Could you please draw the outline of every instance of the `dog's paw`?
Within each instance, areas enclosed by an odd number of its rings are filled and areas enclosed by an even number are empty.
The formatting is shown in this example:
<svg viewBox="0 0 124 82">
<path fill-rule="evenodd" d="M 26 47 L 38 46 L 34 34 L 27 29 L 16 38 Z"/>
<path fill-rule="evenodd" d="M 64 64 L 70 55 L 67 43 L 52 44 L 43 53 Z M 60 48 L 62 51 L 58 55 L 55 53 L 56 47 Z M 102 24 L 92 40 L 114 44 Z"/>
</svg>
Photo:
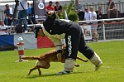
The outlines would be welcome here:
<svg viewBox="0 0 124 82">
<path fill-rule="evenodd" d="M 77 67 L 81 66 L 79 64 L 75 64 L 76 68 Z"/>
</svg>

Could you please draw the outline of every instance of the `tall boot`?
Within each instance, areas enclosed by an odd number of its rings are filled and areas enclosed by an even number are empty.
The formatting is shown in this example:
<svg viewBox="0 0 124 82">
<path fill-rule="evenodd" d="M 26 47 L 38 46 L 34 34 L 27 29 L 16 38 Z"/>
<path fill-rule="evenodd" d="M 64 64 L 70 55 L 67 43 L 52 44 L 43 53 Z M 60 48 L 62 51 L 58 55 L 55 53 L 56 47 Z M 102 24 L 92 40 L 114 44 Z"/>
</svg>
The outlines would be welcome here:
<svg viewBox="0 0 124 82">
<path fill-rule="evenodd" d="M 74 67 L 75 63 L 75 59 L 69 58 L 65 60 L 64 69 L 65 70 L 57 73 L 60 74 L 70 74 L 68 73 L 73 72 Z"/>
<path fill-rule="evenodd" d="M 95 70 L 96 72 L 103 63 L 99 56 L 94 52 L 94 54 L 92 58 L 90 59 L 91 63 L 95 65 Z"/>
</svg>

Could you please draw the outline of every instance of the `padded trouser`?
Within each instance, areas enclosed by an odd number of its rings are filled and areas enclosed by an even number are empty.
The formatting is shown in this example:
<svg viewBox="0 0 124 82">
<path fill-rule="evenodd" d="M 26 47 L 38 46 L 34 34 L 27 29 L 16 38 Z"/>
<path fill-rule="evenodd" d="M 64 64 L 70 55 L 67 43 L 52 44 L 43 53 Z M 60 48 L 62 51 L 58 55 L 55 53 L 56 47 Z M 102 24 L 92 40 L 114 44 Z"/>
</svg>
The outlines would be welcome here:
<svg viewBox="0 0 124 82">
<path fill-rule="evenodd" d="M 82 53 L 83 55 L 89 59 L 92 58 L 92 57 L 94 53 L 94 51 L 86 45 L 84 38 L 83 31 L 82 33 L 82 28 L 77 24 L 73 24 L 70 28 L 66 34 L 65 38 L 66 40 L 66 48 L 67 46 L 66 53 L 67 53 L 66 58 L 69 58 L 76 59 L 78 51 Z"/>
</svg>

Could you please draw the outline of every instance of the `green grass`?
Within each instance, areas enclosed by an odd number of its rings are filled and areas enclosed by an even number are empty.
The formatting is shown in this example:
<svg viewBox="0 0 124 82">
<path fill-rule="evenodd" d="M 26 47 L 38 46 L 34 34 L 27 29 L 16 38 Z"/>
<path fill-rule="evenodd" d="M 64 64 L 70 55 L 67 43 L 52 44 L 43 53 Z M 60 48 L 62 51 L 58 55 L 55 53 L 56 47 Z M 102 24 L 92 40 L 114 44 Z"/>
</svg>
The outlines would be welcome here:
<svg viewBox="0 0 124 82">
<path fill-rule="evenodd" d="M 40 77 L 37 70 L 33 71 L 31 75 L 29 76 L 27 76 L 29 69 L 33 67 L 35 65 L 36 61 L 34 60 L 26 62 L 14 62 L 18 60 L 18 52 L 17 50 L 13 51 L 0 51 L 0 82 L 123 82 L 124 74 L 124 41 L 112 41 L 110 42 L 106 42 L 90 43 L 88 44 L 92 49 L 96 51 L 99 56 L 100 56 L 104 63 L 99 70 L 95 72 L 94 69 L 94 65 L 90 63 L 90 61 L 86 63 L 78 60 L 76 61 L 79 65 L 80 63 L 80 67 L 75 68 L 73 73 L 65 75 L 57 75 L 56 73 L 63 70 L 63 64 L 61 63 L 54 63 L 56 62 L 51 63 L 51 67 L 48 69 L 40 69 L 42 70 L 42 74 Z M 33 56 L 42 54 L 54 48 L 45 48 L 43 49 L 37 49 L 25 50 L 25 56 Z M 85 59 L 87 59 L 80 53 L 79 52 L 79 56 Z"/>
</svg>

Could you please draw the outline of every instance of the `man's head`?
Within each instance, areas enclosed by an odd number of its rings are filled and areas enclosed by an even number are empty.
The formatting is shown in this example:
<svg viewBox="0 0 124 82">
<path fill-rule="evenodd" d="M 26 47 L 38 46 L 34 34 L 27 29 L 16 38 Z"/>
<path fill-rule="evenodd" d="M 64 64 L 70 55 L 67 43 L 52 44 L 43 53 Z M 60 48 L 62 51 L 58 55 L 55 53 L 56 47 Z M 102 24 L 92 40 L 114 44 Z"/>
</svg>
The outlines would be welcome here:
<svg viewBox="0 0 124 82">
<path fill-rule="evenodd" d="M 1 26 L 4 26 L 5 25 L 3 20 L 1 20 Z"/>
<path fill-rule="evenodd" d="M 49 1 L 49 6 L 52 6 L 52 1 Z"/>
<path fill-rule="evenodd" d="M 6 9 L 9 9 L 9 4 L 7 4 L 5 5 Z"/>
<path fill-rule="evenodd" d="M 56 0 L 56 5 L 59 6 L 59 2 L 57 1 Z"/>
<path fill-rule="evenodd" d="M 75 0 L 76 5 L 80 4 L 79 3 L 79 0 Z"/>
<path fill-rule="evenodd" d="M 90 11 L 93 12 L 94 11 L 94 7 L 92 6 L 90 6 Z"/>
<path fill-rule="evenodd" d="M 88 8 L 84 8 L 86 13 L 87 11 L 88 13 Z"/>
<path fill-rule="evenodd" d="M 112 0 L 109 0 L 110 3 Z"/>
<path fill-rule="evenodd" d="M 35 35 L 35 38 L 39 37 L 37 36 L 45 37 L 45 35 L 43 31 L 41 26 L 36 26 L 34 31 Z"/>
</svg>

